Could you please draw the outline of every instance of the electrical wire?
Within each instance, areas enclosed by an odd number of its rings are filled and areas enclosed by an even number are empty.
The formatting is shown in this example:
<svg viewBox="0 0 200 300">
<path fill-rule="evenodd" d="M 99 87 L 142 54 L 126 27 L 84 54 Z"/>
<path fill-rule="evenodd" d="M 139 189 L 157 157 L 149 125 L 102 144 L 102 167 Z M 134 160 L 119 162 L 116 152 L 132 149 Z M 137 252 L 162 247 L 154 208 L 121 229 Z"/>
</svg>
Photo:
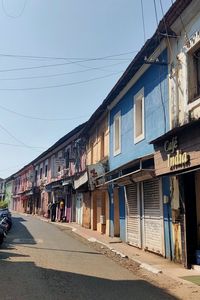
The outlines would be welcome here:
<svg viewBox="0 0 200 300">
<path fill-rule="evenodd" d="M 0 81 L 7 81 L 24 80 L 32 79 L 47 78 L 57 77 L 60 76 L 69 75 L 83 73 L 90 71 L 98 70 L 107 71 L 103 68 L 107 68 L 123 64 L 126 62 L 122 62 L 113 64 L 107 65 L 105 65 L 101 67 L 89 67 L 78 64 L 82 67 L 88 68 L 89 69 L 76 71 L 66 72 L 58 73 L 46 75 L 32 76 L 17 77 L 5 78 L 0 78 Z"/>
<path fill-rule="evenodd" d="M 60 66 L 76 64 L 80 62 L 80 63 L 83 62 L 95 61 L 99 59 L 89 59 L 87 60 L 73 61 L 64 63 L 60 63 L 44 65 L 28 67 L 24 67 L 8 69 L 0 69 L 1 74 L 3 72 L 7 72 L 20 71 L 29 70 L 45 68 L 55 67 Z M 122 61 L 122 60 L 124 61 L 128 61 L 131 59 L 120 59 Z M 112 58 L 113 59 L 108 59 L 111 60 L 120 60 L 118 59 Z M 107 59 L 102 59 L 104 58 L 100 59 L 101 60 L 108 60 Z"/>
<path fill-rule="evenodd" d="M 81 116 L 69 118 L 44 118 L 36 117 L 20 113 L 7 108 L 1 105 L 0 104 L 0 109 L 2 109 L 8 112 L 19 116 L 24 118 L 36 120 L 45 121 L 62 121 L 73 120 L 83 118 L 89 117 L 87 116 Z"/>
<path fill-rule="evenodd" d="M 161 80 L 161 64 L 159 67 L 159 86 L 161 101 L 163 111 L 164 123 L 164 133 L 166 133 L 166 118 L 167 120 L 166 114 L 164 102 L 164 99 L 162 91 Z M 157 26 L 157 30 L 159 30 L 159 24 L 158 19 L 157 9 L 155 0 L 154 1 L 154 5 L 155 15 Z M 159 41 L 160 53 L 161 55 L 161 40 L 159 31 L 158 32 L 158 37 Z"/>
<path fill-rule="evenodd" d="M 0 128 L 4 131 L 11 137 L 21 144 L 26 147 L 27 145 L 22 141 L 17 138 L 9 131 L 1 124 L 0 123 Z"/>
<path fill-rule="evenodd" d="M 169 38 L 168 33 L 167 25 L 166 24 L 164 12 L 163 8 L 162 1 L 160 0 L 160 5 L 163 18 L 164 26 L 165 26 L 166 36 L 170 52 L 171 56 L 172 59 L 173 57 L 173 52 Z"/>
<path fill-rule="evenodd" d="M 26 144 L 22 141 L 19 139 L 14 135 L 7 129 L 1 124 L 0 123 L 0 128 L 4 131 L 11 137 L 16 141 L 19 143 L 20 143 L 20 145 L 12 144 L 7 143 L 7 146 L 8 145 L 12 145 L 20 147 L 20 146 L 23 147 L 30 148 L 31 150 L 31 148 L 35 149 L 36 148 L 40 149 L 44 149 L 43 147 L 39 147 L 31 146 Z M 6 143 L 0 143 L 1 144 L 6 144 Z"/>
<path fill-rule="evenodd" d="M 158 26 L 158 16 L 156 4 L 155 0 L 153 0 L 154 4 L 154 8 L 156 20 L 157 28 Z"/>
<path fill-rule="evenodd" d="M 145 23 L 144 20 L 144 13 L 143 0 L 141 0 L 141 7 L 142 15 L 143 29 L 144 41 L 144 45 L 146 41 Z"/>
<path fill-rule="evenodd" d="M 10 146 L 17 147 L 22 147 L 30 149 L 38 149 L 42 150 L 43 148 L 43 150 L 47 148 L 35 146 L 22 145 L 9 143 L 0 142 L 0 145 Z"/>
<path fill-rule="evenodd" d="M 123 53 L 115 54 L 99 57 L 90 57 L 86 58 L 82 57 L 64 57 L 46 56 L 36 56 L 26 55 L 8 54 L 0 53 L 0 56 L 12 58 L 24 58 L 39 59 L 56 60 L 79 60 L 87 61 L 94 60 L 103 60 L 109 58 L 117 57 L 119 56 L 123 56 L 129 54 L 137 53 L 138 51 L 139 50 L 135 50 L 133 51 L 125 52 Z"/>
<path fill-rule="evenodd" d="M 64 87 L 77 85 L 94 81 L 101 79 L 106 78 L 119 74 L 123 72 L 123 70 L 121 71 L 115 72 L 110 74 L 98 77 L 93 78 L 86 80 L 78 81 L 69 83 L 54 85 L 45 86 L 37 87 L 18 88 L 0 88 L 0 91 L 20 91 L 37 90 L 48 89 Z"/>
</svg>

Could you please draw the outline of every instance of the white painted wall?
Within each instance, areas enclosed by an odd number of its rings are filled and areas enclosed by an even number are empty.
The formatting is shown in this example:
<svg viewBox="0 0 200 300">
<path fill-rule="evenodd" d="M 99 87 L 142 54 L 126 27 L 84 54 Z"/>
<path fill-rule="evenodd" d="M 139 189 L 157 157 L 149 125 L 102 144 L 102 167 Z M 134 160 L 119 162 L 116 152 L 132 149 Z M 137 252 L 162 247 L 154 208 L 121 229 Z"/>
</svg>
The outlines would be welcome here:
<svg viewBox="0 0 200 300">
<path fill-rule="evenodd" d="M 200 19 L 199 0 L 194 0 L 184 11 L 177 19 L 171 28 L 178 36 L 176 39 L 168 39 L 169 49 L 170 74 L 169 83 L 170 114 L 171 128 L 176 127 L 174 126 L 185 124 L 190 120 L 189 116 L 192 118 L 200 118 L 200 97 L 189 103 L 189 99 L 190 89 L 189 80 L 193 80 L 192 77 L 194 74 L 189 67 L 189 59 L 193 51 L 200 47 Z M 190 42 L 188 45 L 188 40 Z"/>
</svg>

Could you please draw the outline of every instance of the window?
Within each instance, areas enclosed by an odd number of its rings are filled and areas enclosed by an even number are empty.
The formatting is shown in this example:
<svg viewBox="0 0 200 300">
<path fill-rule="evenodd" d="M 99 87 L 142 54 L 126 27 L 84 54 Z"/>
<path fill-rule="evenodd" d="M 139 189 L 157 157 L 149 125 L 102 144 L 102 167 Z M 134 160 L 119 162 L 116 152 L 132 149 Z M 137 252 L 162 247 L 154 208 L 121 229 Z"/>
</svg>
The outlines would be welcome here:
<svg viewBox="0 0 200 300">
<path fill-rule="evenodd" d="M 48 173 L 48 160 L 49 159 L 45 160 L 45 167 L 44 172 L 44 176 L 47 177 Z"/>
<path fill-rule="evenodd" d="M 40 171 L 40 179 L 42 179 L 42 175 L 43 169 L 41 166 Z"/>
<path fill-rule="evenodd" d="M 70 148 L 67 148 L 65 151 L 65 162 L 66 168 L 69 168 L 70 164 Z"/>
<path fill-rule="evenodd" d="M 114 140 L 113 142 L 114 146 L 114 155 L 118 155 L 121 151 L 121 113 L 119 112 L 115 115 L 114 120 Z"/>
<path fill-rule="evenodd" d="M 94 162 L 94 142 L 92 141 L 90 142 L 91 156 L 91 164 L 95 163 Z"/>
<path fill-rule="evenodd" d="M 45 165 L 45 177 L 47 177 L 48 167 L 48 165 Z"/>
<path fill-rule="evenodd" d="M 135 95 L 134 100 L 134 143 L 137 143 L 143 139 L 144 139 L 144 90 L 142 89 Z"/>
<path fill-rule="evenodd" d="M 105 146 L 104 139 L 105 141 L 105 136 L 104 131 L 101 135 L 100 140 L 100 159 L 102 160 L 104 158 L 105 154 L 104 148 Z"/>
<path fill-rule="evenodd" d="M 188 84 L 189 102 L 191 102 L 195 100 L 200 97 L 200 46 L 199 43 L 197 47 L 196 46 L 194 51 L 188 52 Z"/>
<path fill-rule="evenodd" d="M 35 182 L 37 182 L 38 172 L 37 168 L 35 171 Z"/>
<path fill-rule="evenodd" d="M 56 167 L 55 155 L 54 154 L 51 158 L 51 177 L 54 178 L 55 177 Z"/>
</svg>

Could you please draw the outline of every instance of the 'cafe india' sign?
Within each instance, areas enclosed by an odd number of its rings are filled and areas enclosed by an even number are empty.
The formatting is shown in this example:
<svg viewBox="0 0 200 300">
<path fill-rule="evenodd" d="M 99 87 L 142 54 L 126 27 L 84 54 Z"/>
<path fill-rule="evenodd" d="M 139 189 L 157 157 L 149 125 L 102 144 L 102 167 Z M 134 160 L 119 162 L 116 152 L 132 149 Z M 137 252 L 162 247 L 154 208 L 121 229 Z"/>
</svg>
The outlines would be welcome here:
<svg viewBox="0 0 200 300">
<path fill-rule="evenodd" d="M 178 167 L 184 167 L 189 163 L 190 159 L 190 157 L 187 152 L 182 152 L 182 151 L 178 149 L 178 142 L 177 135 L 170 140 L 165 141 L 164 144 L 164 150 L 167 154 L 167 159 L 168 167 L 172 170 Z"/>
</svg>

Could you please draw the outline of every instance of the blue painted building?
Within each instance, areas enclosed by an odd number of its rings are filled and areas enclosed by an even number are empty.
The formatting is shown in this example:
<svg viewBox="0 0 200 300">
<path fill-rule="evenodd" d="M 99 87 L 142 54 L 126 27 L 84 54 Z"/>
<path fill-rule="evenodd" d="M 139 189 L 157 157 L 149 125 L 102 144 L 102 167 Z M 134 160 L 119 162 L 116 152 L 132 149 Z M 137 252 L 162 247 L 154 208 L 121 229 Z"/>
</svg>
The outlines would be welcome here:
<svg viewBox="0 0 200 300">
<path fill-rule="evenodd" d="M 154 149 L 150 142 L 164 133 L 169 129 L 168 62 L 168 58 L 167 47 L 161 51 L 157 48 L 158 55 L 150 58 L 147 64 L 143 61 L 139 69 L 126 83 L 118 96 L 109 104 L 110 116 L 109 120 L 110 132 L 110 154 L 109 161 L 110 171 L 106 178 L 107 182 L 110 182 L 110 236 L 119 236 L 122 240 L 140 248 L 146 249 L 160 254 L 169 256 L 171 255 L 169 250 L 171 245 L 169 240 L 170 232 L 170 227 L 168 223 L 169 217 L 167 206 L 163 204 L 164 195 L 167 200 L 167 181 L 163 183 L 161 179 L 156 178 L 154 170 Z M 168 242 L 165 241 L 165 235 L 167 236 Z M 137 59 L 133 64 L 138 64 Z"/>
<path fill-rule="evenodd" d="M 164 256 L 171 257 L 171 219 L 168 207 L 169 191 L 169 184 L 167 180 L 162 179 L 155 177 L 154 156 L 154 149 L 150 142 L 166 132 L 169 128 L 169 106 L 168 83 L 168 52 L 166 44 L 155 34 L 144 46 L 121 77 L 105 100 L 101 106 L 108 108 L 109 114 L 110 149 L 109 158 L 109 173 L 106 174 L 105 179 L 106 184 L 109 185 L 110 209 L 110 236 L 118 236 L 124 241 L 137 247 L 158 253 Z"/>
<path fill-rule="evenodd" d="M 149 144 L 150 141 L 163 134 L 169 126 L 168 97 L 168 66 L 164 64 L 163 65 L 153 64 L 152 63 L 146 71 L 110 111 L 110 170 L 116 169 L 120 166 L 140 157 L 150 154 L 154 152 L 153 145 Z M 137 95 L 142 98 L 143 103 L 141 103 L 143 112 L 142 112 L 144 121 L 143 135 L 139 141 L 135 135 L 135 130 L 134 126 L 137 126 L 134 116 L 136 107 Z M 114 126 L 116 116 L 119 116 L 121 136 L 120 138 L 119 153 L 115 153 L 114 148 L 114 137 L 115 133 Z M 167 63 L 167 50 L 164 50 L 159 57 L 160 61 Z"/>
</svg>

